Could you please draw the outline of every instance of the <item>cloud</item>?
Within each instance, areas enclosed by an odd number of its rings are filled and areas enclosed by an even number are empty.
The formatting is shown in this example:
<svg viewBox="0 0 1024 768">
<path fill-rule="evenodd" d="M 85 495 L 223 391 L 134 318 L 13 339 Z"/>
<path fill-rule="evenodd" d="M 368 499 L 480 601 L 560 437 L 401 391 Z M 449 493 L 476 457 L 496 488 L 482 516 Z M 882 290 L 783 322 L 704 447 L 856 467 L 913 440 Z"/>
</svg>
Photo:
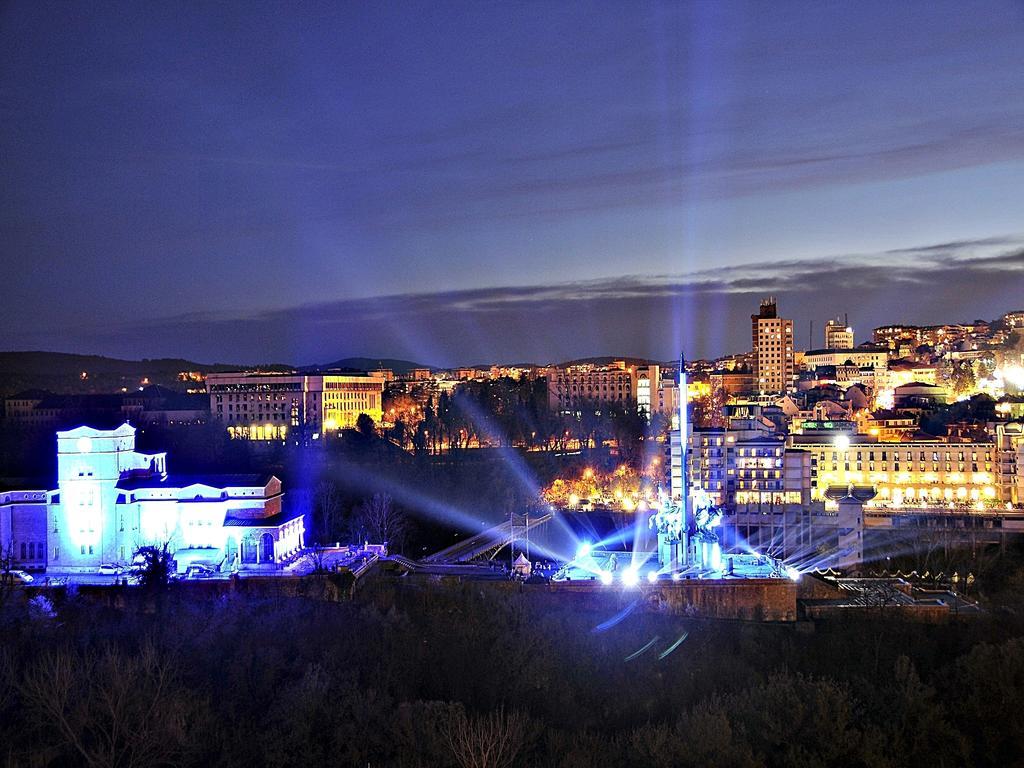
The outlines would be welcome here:
<svg viewBox="0 0 1024 768">
<path fill-rule="evenodd" d="M 878 254 L 838 256 L 805 261 L 777 260 L 680 274 L 640 275 L 543 285 L 505 286 L 444 292 L 398 294 L 320 303 L 243 314 L 193 313 L 116 327 L 76 328 L 45 336 L 9 340 L 10 346 L 73 350 L 132 356 L 179 356 L 208 361 L 314 363 L 352 355 L 407 358 L 440 366 L 517 359 L 543 363 L 590 355 L 627 354 L 670 360 L 683 346 L 690 356 L 715 356 L 749 347 L 748 318 L 764 295 L 777 295 L 782 315 L 796 319 L 798 347 L 820 343 L 805 331 L 813 320 L 819 336 L 823 321 L 839 312 L 848 313 L 861 341 L 869 337 L 871 327 L 897 322 L 935 323 L 995 317 L 1018 306 L 1024 293 L 1024 237 L 995 237 L 929 245 Z"/>
</svg>

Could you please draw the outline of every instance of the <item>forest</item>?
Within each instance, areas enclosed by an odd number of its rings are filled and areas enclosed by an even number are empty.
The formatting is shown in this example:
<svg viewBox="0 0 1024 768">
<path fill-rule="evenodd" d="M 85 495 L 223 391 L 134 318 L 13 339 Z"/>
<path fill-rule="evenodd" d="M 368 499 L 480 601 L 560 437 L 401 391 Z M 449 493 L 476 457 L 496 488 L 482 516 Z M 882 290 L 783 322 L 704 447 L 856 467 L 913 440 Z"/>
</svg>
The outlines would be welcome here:
<svg viewBox="0 0 1024 768">
<path fill-rule="evenodd" d="M 0 610 L 0 746 L 7 766 L 268 766 L 272 765 L 454 767 L 517 765 L 586 768 L 593 766 L 999 766 L 1020 764 L 1024 726 L 1024 620 L 1008 607 L 971 621 L 938 626 L 898 622 L 883 615 L 803 626 L 699 621 L 637 611 L 593 610 L 538 599 L 528 586 L 518 591 L 473 584 L 411 583 L 384 575 L 364 583 L 349 600 L 327 601 L 311 597 L 234 595 L 209 599 L 174 588 L 156 601 L 140 592 L 115 608 L 74 592 L 51 598 L 9 592 Z"/>
</svg>

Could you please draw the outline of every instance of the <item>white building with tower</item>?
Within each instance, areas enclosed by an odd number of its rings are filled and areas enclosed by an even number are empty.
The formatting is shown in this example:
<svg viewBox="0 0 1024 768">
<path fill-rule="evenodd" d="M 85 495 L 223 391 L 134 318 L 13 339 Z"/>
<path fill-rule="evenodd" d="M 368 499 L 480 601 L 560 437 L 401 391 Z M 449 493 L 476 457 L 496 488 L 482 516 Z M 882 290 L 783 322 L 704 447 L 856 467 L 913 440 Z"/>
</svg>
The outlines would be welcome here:
<svg viewBox="0 0 1024 768">
<path fill-rule="evenodd" d="M 103 564 L 128 565 L 140 546 L 167 545 L 181 569 L 198 562 L 223 572 L 239 570 L 273 570 L 303 547 L 304 527 L 303 509 L 285 498 L 280 480 L 271 475 L 176 476 L 168 474 L 166 453 L 144 454 L 135 450 L 135 428 L 126 423 L 110 431 L 85 426 L 57 433 L 57 488 L 52 490 L 0 491 L 0 545 L 16 567 L 71 573 L 96 571 Z"/>
</svg>

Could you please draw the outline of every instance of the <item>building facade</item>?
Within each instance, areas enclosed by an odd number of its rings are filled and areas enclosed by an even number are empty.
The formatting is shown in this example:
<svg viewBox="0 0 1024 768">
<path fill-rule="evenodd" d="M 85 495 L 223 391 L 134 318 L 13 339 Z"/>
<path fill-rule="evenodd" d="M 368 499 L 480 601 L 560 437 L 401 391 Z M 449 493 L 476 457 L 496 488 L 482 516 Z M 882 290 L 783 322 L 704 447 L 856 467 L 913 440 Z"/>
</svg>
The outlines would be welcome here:
<svg viewBox="0 0 1024 768">
<path fill-rule="evenodd" d="M 854 347 L 854 334 L 853 329 L 844 322 L 838 319 L 829 319 L 825 325 L 824 331 L 825 349 L 849 349 Z"/>
<path fill-rule="evenodd" d="M 814 370 L 819 367 L 826 366 L 837 367 L 849 364 L 856 368 L 886 369 L 889 358 L 889 351 L 885 348 L 874 346 L 863 346 L 858 348 L 837 348 L 806 351 L 803 356 L 803 366 L 809 370 Z"/>
<path fill-rule="evenodd" d="M 270 373 L 244 373 L 212 373 L 207 377 L 206 384 L 209 397 L 211 418 L 226 427 L 233 437 L 257 440 L 282 440 L 295 433 L 309 436 L 334 433 L 339 430 L 354 427 L 360 414 L 367 414 L 377 423 L 381 422 L 384 379 L 377 375 Z"/>
<path fill-rule="evenodd" d="M 140 546 L 167 546 L 182 570 L 190 563 L 200 562 L 220 570 L 273 569 L 303 547 L 304 521 L 302 510 L 285 503 L 280 481 L 272 476 L 175 477 L 168 474 L 165 453 L 146 454 L 135 451 L 135 429 L 126 423 L 114 430 L 100 430 L 85 426 L 57 433 L 57 488 L 52 490 L 9 491 L 0 493 L 0 544 L 18 566 L 57 572 L 94 572 L 103 564 L 129 565 Z"/>
<path fill-rule="evenodd" d="M 793 320 L 780 318 L 777 314 L 777 305 L 773 297 L 761 302 L 759 313 L 751 316 L 752 328 L 753 372 L 753 388 L 756 393 L 773 395 L 793 391 L 795 384 L 795 368 L 793 330 Z"/>
<path fill-rule="evenodd" d="M 789 447 L 774 433 L 773 426 L 762 419 L 732 419 L 728 428 L 690 429 L 687 456 L 691 494 L 707 494 L 722 511 L 721 542 L 725 551 L 762 553 L 781 558 L 801 560 L 817 552 L 823 563 L 844 568 L 859 562 L 863 556 L 863 522 L 862 505 L 859 499 L 835 509 L 827 509 L 824 501 L 811 499 L 812 479 L 811 454 Z M 682 454 L 678 431 L 670 432 L 671 487 L 674 499 L 682 496 Z"/>
<path fill-rule="evenodd" d="M 867 506 L 886 507 L 932 507 L 952 504 L 991 506 L 1003 501 L 995 441 L 953 443 L 936 440 L 913 440 L 901 442 L 881 442 L 878 436 L 857 434 L 804 433 L 791 435 L 788 439 L 789 446 L 804 450 L 811 455 L 812 499 L 825 500 L 830 488 L 864 487 L 873 488 L 874 496 Z"/>
<path fill-rule="evenodd" d="M 551 409 L 559 412 L 578 410 L 582 404 L 596 404 L 625 403 L 637 400 L 637 374 L 635 368 L 623 365 L 608 366 L 580 365 L 547 369 L 548 398 Z"/>
</svg>

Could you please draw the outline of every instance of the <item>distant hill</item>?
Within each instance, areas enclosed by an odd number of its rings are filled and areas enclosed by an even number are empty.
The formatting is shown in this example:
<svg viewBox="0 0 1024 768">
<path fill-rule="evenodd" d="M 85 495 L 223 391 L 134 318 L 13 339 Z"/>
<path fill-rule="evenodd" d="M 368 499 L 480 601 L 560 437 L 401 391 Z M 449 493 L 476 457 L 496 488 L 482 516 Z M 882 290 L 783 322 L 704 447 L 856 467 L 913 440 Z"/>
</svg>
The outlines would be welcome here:
<svg viewBox="0 0 1024 768">
<path fill-rule="evenodd" d="M 8 396 L 27 389 L 42 389 L 57 393 L 75 394 L 116 392 L 123 388 L 133 389 L 142 385 L 144 380 L 174 389 L 183 390 L 186 384 L 178 378 L 178 374 L 186 371 L 209 372 L 237 370 L 242 367 L 236 364 L 204 364 L 182 359 L 161 359 L 125 360 L 100 356 L 38 351 L 0 352 L 0 397 Z"/>
<path fill-rule="evenodd" d="M 25 390 L 36 389 L 63 394 L 115 393 L 124 388 L 131 390 L 147 384 L 155 384 L 182 391 L 190 384 L 178 377 L 181 372 L 205 373 L 258 369 L 269 371 L 288 371 L 297 367 L 285 364 L 200 363 L 188 360 L 172 358 L 128 360 L 100 356 L 41 351 L 0 351 L 0 397 L 6 397 Z M 351 357 L 320 365 L 296 368 L 304 371 L 333 368 L 366 371 L 388 368 L 401 375 L 414 368 L 430 367 L 417 362 L 387 358 Z"/>
<path fill-rule="evenodd" d="M 627 366 L 666 365 L 661 361 L 651 360 L 635 357 L 613 356 L 601 356 L 597 357 L 581 358 L 558 364 L 561 367 L 576 365 L 595 365 L 599 366 L 608 365 L 616 361 L 625 361 Z"/>
<path fill-rule="evenodd" d="M 404 374 L 415 368 L 429 368 L 433 370 L 435 367 L 406 360 L 386 358 L 351 357 L 341 359 L 333 362 L 307 367 L 309 369 L 347 369 L 361 371 L 373 371 L 381 369 L 389 369 L 398 374 Z"/>
</svg>

